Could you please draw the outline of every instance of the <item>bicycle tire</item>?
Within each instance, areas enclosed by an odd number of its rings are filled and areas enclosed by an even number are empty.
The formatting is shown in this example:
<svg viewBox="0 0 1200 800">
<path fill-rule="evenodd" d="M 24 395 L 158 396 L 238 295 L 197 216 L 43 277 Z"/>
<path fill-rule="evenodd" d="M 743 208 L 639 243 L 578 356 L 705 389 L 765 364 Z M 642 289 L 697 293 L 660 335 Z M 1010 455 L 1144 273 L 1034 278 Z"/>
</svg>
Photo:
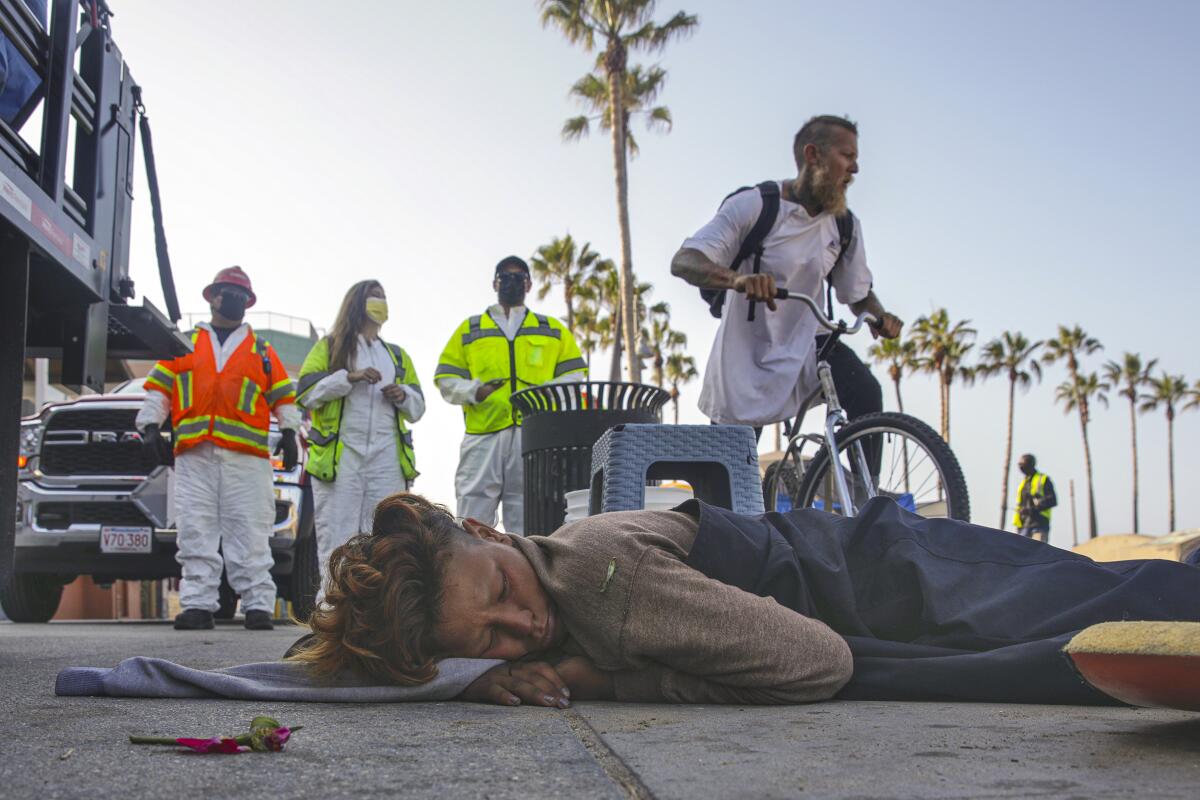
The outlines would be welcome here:
<svg viewBox="0 0 1200 800">
<path fill-rule="evenodd" d="M 850 422 L 840 429 L 837 434 L 839 455 L 845 452 L 853 443 L 871 435 L 900 435 L 920 447 L 936 469 L 938 477 L 944 490 L 945 513 L 930 516 L 944 516 L 963 521 L 970 521 L 970 505 L 968 488 L 959 462 L 946 442 L 929 425 L 914 417 L 894 412 L 880 412 L 865 415 Z M 793 508 L 813 508 L 821 484 L 829 470 L 829 450 L 823 446 L 814 456 L 802 476 Z M 907 480 L 908 466 L 912 461 L 906 448 L 905 452 L 905 471 Z M 885 478 L 880 475 L 880 488 L 887 488 L 884 484 Z M 916 513 L 922 513 L 918 503 Z"/>
</svg>

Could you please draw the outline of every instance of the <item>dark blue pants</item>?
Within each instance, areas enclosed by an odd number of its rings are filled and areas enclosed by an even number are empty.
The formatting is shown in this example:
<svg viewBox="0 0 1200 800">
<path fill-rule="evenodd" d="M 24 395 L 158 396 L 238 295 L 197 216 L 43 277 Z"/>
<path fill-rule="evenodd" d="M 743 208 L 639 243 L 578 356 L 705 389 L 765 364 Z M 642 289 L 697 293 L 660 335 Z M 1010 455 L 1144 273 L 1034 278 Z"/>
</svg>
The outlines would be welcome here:
<svg viewBox="0 0 1200 800">
<path fill-rule="evenodd" d="M 808 509 L 752 517 L 697 503 L 701 528 L 687 563 L 711 577 L 777 601 L 798 612 L 824 621 L 847 640 L 854 655 L 854 675 L 839 697 L 857 699 L 954 700 L 1045 703 L 1114 703 L 1081 680 L 1061 650 L 1075 632 L 1098 622 L 1126 620 L 1200 620 L 1200 568 L 1159 560 L 1102 563 L 1020 536 L 951 520 L 928 520 L 904 511 L 889 499 L 870 500 L 858 517 L 847 519 Z"/>
</svg>

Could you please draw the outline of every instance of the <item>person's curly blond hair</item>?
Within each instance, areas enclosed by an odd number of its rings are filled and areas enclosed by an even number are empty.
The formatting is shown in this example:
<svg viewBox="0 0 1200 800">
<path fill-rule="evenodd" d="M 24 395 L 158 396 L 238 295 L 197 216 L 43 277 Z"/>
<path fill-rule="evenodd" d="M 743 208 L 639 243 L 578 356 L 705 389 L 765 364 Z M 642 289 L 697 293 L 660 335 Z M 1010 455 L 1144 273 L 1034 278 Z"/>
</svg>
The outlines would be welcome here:
<svg viewBox="0 0 1200 800">
<path fill-rule="evenodd" d="M 348 670 L 362 677 L 406 685 L 424 684 L 436 676 L 437 647 L 435 633 L 443 591 L 445 567 L 454 546 L 474 542 L 445 508 L 415 494 L 399 493 L 386 498 L 375 509 L 371 534 L 358 534 L 332 552 L 324 600 L 307 621 L 314 635 L 289 658 L 307 663 L 316 676 L 329 678 Z"/>
</svg>

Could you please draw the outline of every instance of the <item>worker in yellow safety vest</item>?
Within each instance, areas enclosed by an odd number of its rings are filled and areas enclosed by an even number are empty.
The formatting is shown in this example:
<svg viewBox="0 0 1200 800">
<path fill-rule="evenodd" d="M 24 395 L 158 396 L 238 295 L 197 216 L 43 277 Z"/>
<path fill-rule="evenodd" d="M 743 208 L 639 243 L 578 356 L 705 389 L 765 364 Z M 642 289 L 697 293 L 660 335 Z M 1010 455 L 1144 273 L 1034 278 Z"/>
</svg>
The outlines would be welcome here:
<svg viewBox="0 0 1200 800">
<path fill-rule="evenodd" d="M 1018 467 L 1025 477 L 1018 486 L 1013 521 L 1014 526 L 1021 535 L 1047 542 L 1049 536 L 1051 509 L 1058 504 L 1053 484 L 1048 476 L 1037 471 L 1035 455 L 1025 454 L 1019 459 Z"/>
<path fill-rule="evenodd" d="M 483 314 L 472 316 L 458 326 L 441 354 L 434 380 L 446 401 L 463 406 L 466 429 L 455 479 L 458 516 L 495 525 L 498 507 L 503 504 L 503 526 L 508 533 L 522 534 L 524 525 L 524 488 L 520 430 L 510 399 L 519 390 L 542 384 L 586 380 L 587 367 L 572 333 L 559 320 L 526 309 L 525 296 L 532 287 L 528 264 L 519 257 L 508 256 L 496 264 L 493 285 L 498 301 Z"/>
<path fill-rule="evenodd" d="M 269 571 L 274 562 L 269 543 L 275 518 L 274 477 L 269 448 L 271 414 L 277 418 L 281 434 L 275 452 L 283 454 L 283 469 L 291 471 L 297 464 L 299 452 L 296 433 L 302 417 L 295 404 L 295 386 L 274 349 L 243 321 L 245 310 L 257 301 L 247 274 L 237 266 L 221 270 L 203 293 L 212 310 L 211 322 L 201 322 L 192 334 L 193 351 L 179 358 L 158 362 L 145 379 L 146 398 L 136 420 L 149 466 L 170 462 L 171 454 L 159 429 L 170 418 L 174 453 L 177 561 L 181 565 L 180 602 L 183 610 L 175 619 L 175 629 L 212 629 L 223 566 L 232 589 L 240 595 L 247 629 L 269 629 L 277 590 Z"/>
</svg>

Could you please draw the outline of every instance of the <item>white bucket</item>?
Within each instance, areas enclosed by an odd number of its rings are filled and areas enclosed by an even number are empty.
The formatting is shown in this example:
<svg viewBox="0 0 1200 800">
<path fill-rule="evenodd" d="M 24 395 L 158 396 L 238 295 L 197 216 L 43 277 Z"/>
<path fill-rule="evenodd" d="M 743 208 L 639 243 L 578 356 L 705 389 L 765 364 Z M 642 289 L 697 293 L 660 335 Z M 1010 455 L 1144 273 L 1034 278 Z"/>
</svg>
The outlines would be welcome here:
<svg viewBox="0 0 1200 800">
<path fill-rule="evenodd" d="M 686 500 L 691 499 L 694 495 L 691 489 L 672 486 L 646 486 L 645 491 L 645 501 L 644 510 L 655 511 L 663 511 L 670 510 Z M 565 493 L 566 513 L 564 524 L 587 517 L 590 494 L 589 488 Z"/>
</svg>

